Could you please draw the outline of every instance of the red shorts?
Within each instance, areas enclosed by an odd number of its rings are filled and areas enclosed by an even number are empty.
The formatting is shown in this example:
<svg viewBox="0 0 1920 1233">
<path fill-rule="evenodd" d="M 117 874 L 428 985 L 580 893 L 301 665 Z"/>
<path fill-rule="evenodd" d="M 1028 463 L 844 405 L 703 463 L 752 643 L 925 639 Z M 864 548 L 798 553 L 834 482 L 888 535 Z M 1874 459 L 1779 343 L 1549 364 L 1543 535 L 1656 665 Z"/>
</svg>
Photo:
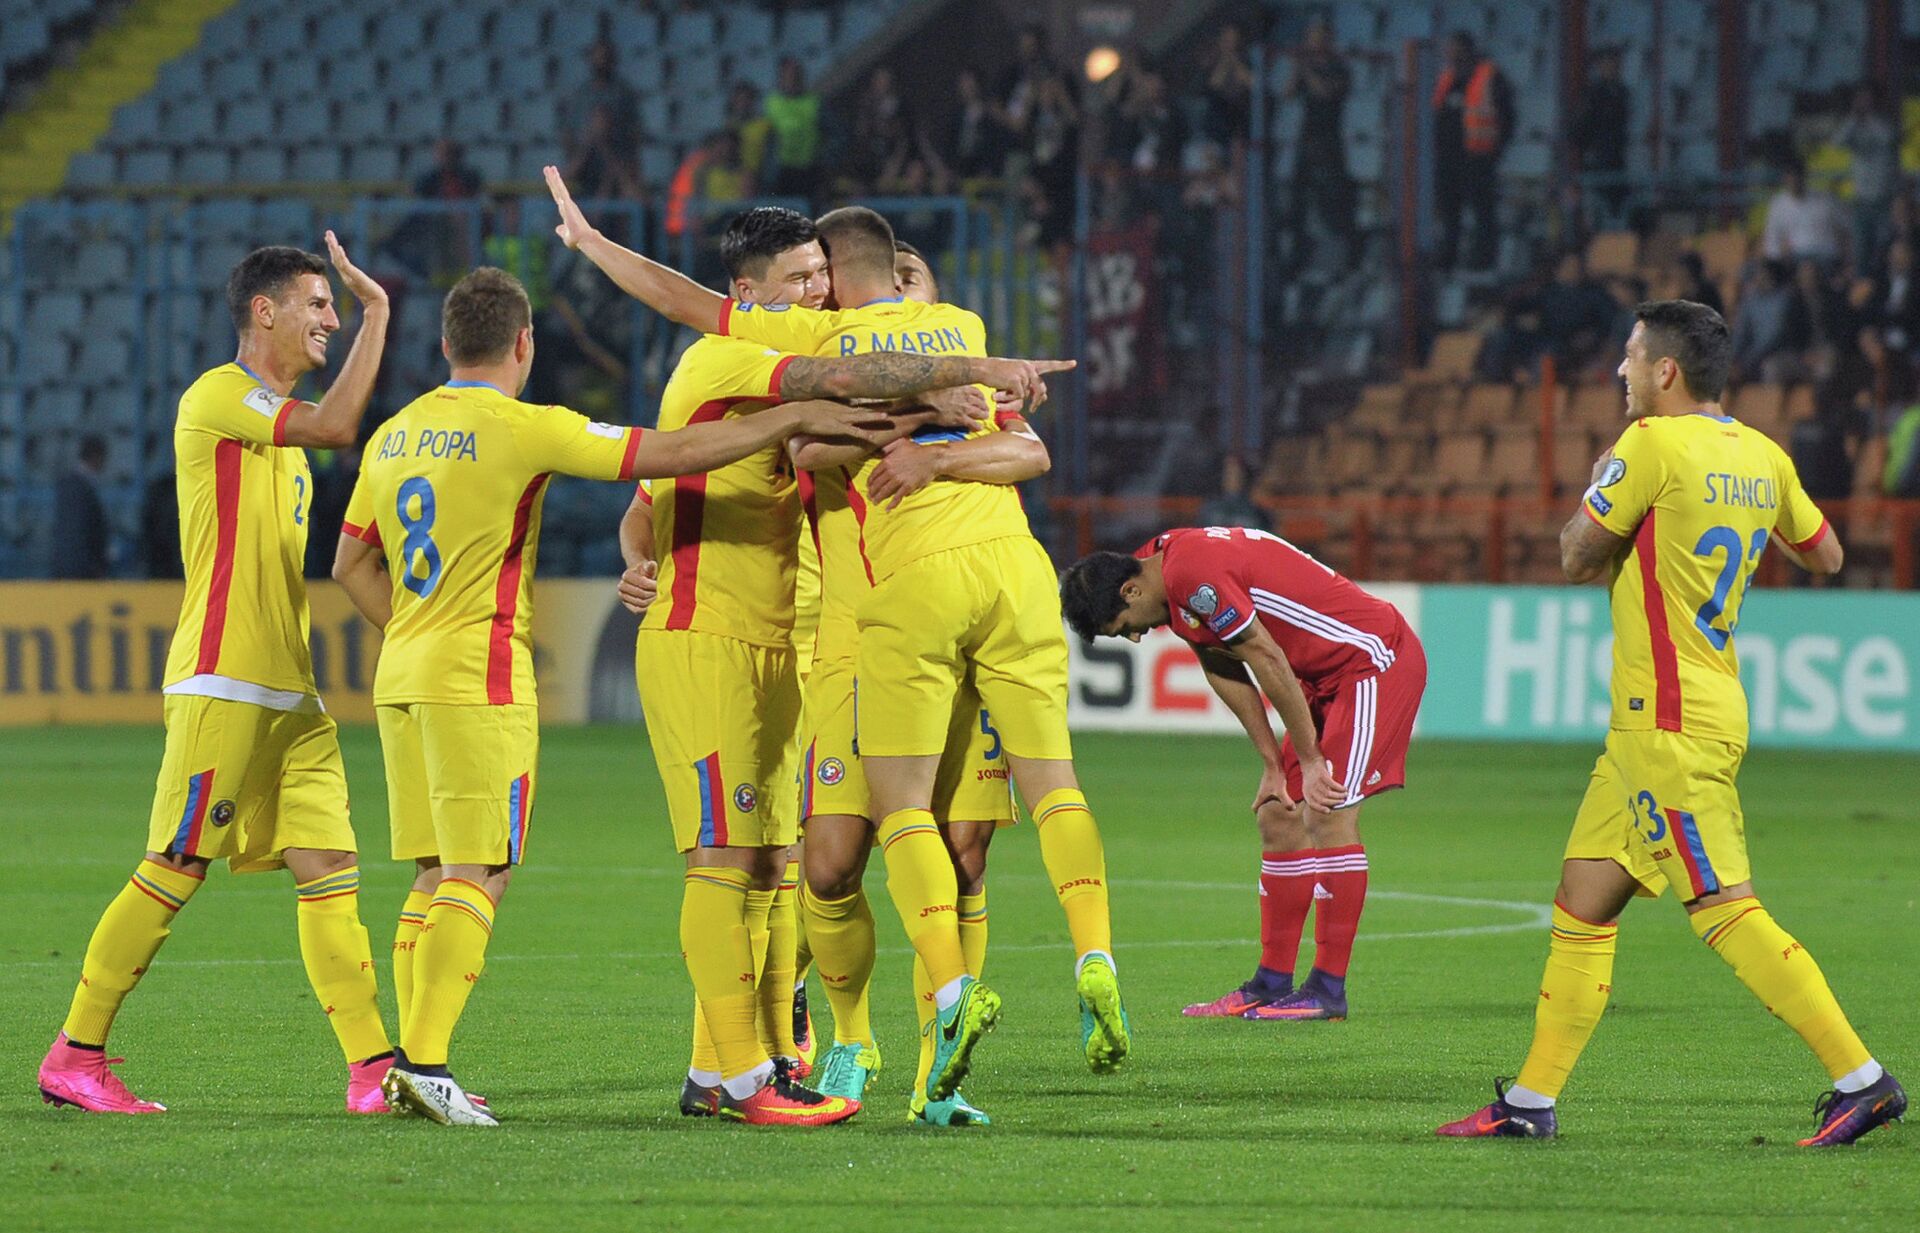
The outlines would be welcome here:
<svg viewBox="0 0 1920 1233">
<path fill-rule="evenodd" d="M 1371 795 L 1404 786 L 1406 752 L 1428 674 L 1423 647 L 1410 630 L 1405 630 L 1394 649 L 1394 663 L 1386 671 L 1342 683 L 1331 698 L 1310 704 L 1323 756 L 1348 793 L 1339 808 L 1352 807 Z M 1289 794 L 1298 801 L 1302 792 L 1301 769 L 1289 736 L 1282 741 L 1283 765 Z"/>
</svg>

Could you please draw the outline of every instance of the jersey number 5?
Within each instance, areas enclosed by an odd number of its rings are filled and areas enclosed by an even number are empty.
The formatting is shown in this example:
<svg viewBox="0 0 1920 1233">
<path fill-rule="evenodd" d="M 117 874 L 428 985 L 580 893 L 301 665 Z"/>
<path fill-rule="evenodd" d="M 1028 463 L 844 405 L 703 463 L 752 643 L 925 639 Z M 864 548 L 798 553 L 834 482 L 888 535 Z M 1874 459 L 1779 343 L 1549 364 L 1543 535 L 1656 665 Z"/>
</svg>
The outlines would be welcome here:
<svg viewBox="0 0 1920 1233">
<path fill-rule="evenodd" d="M 1716 625 L 1726 612 L 1730 597 L 1737 603 L 1739 598 L 1732 595 L 1737 584 L 1743 591 L 1752 569 L 1768 542 L 1768 531 L 1764 528 L 1756 531 L 1743 557 L 1743 545 L 1738 531 L 1725 525 L 1712 527 L 1703 533 L 1694 550 L 1697 556 L 1708 557 L 1724 553 L 1724 560 L 1711 596 L 1697 611 L 1695 623 L 1716 651 L 1724 650 L 1734 633 L 1737 617 L 1727 621 L 1724 629 Z"/>
<path fill-rule="evenodd" d="M 442 573 L 442 557 L 431 536 L 436 513 L 435 496 L 431 483 L 426 477 L 413 477 L 400 484 L 397 497 L 397 517 L 404 531 L 401 551 L 405 566 L 402 577 L 405 586 L 424 600 L 432 594 Z M 416 571 L 416 556 L 426 568 L 423 576 Z"/>
</svg>

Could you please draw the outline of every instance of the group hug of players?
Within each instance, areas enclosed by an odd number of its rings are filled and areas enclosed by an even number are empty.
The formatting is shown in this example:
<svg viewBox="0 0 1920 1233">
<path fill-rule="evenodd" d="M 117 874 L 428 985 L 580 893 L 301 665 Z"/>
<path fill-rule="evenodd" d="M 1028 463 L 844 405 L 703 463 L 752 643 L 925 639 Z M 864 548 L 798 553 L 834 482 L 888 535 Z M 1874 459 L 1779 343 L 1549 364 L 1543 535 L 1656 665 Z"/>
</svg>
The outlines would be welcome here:
<svg viewBox="0 0 1920 1233">
<path fill-rule="evenodd" d="M 330 391 L 316 404 L 291 395 L 339 327 L 324 259 L 292 248 L 257 249 L 228 283 L 239 357 L 203 375 L 182 397 L 175 433 L 186 593 L 164 680 L 166 740 L 144 859 L 95 927 L 66 1022 L 38 1071 L 44 1100 L 100 1112 L 163 1112 L 127 1090 L 104 1053 L 112 1021 L 216 858 L 240 872 L 284 867 L 293 875 L 301 956 L 348 1063 L 347 1110 L 421 1115 L 441 1124 L 496 1126 L 496 1113 L 448 1070 L 450 1046 L 534 816 L 538 743 L 530 612 L 543 494 L 553 473 L 638 483 L 622 532 L 621 600 L 637 614 L 636 679 L 685 877 L 679 933 L 696 1001 L 682 1112 L 767 1125 L 829 1125 L 857 1114 L 882 1061 L 868 1011 L 877 939 L 862 880 L 874 849 L 911 945 L 922 1039 L 908 1116 L 931 1126 L 987 1124 L 959 1089 L 1002 1005 L 985 982 L 987 854 L 1019 791 L 1071 932 L 1083 1054 L 1095 1074 L 1119 1068 L 1133 1047 L 1114 960 L 1104 848 L 1070 756 L 1065 632 L 1135 638 L 1164 625 L 1186 640 L 1259 754 L 1260 961 L 1251 979 L 1185 1016 L 1338 1021 L 1369 876 L 1357 818 L 1365 798 L 1400 786 L 1427 669 L 1422 645 L 1400 613 L 1273 534 L 1234 528 L 1172 529 L 1130 554 L 1094 553 L 1057 576 L 1012 486 L 1047 469 L 1046 451 L 1026 421 L 1060 363 L 988 358 L 978 317 L 941 301 L 928 265 L 871 209 L 746 211 L 721 238 L 730 294 L 716 294 L 594 230 L 549 167 L 561 239 L 648 306 L 699 333 L 664 390 L 657 429 L 614 427 L 518 400 L 535 357 L 525 289 L 502 270 L 476 269 L 447 294 L 442 320 L 449 379 L 381 424 L 367 445 L 333 573 L 383 639 L 374 686 L 395 857 L 417 867 L 392 945 L 398 1041 L 381 1018 L 336 730 L 314 688 L 303 577 L 310 478 L 303 448 L 351 445 L 374 387 L 390 312 L 384 292 L 326 235 L 332 266 L 362 308 L 361 329 Z M 1815 1053 L 1831 1077 L 1807 1145 L 1845 1144 L 1905 1112 L 1905 1093 L 1859 1041 L 1813 960 L 1754 896 L 1735 781 L 1748 733 L 1732 640 L 1747 582 L 1770 540 L 1805 569 L 1837 570 L 1841 547 L 1776 444 L 1718 412 L 1731 346 L 1712 310 L 1677 300 L 1643 305 L 1621 366 L 1630 421 L 1561 536 L 1568 578 L 1611 582 L 1614 717 L 1565 854 L 1532 1044 L 1517 1080 L 1441 1135 L 1552 1137 L 1558 1096 L 1608 1000 L 1618 916 L 1632 898 L 1675 889 L 1696 932 Z M 803 991 L 815 966 L 834 1014 L 833 1044 L 817 1051 Z M 1293 979 L 1308 913 L 1316 917 L 1309 975 Z"/>
</svg>

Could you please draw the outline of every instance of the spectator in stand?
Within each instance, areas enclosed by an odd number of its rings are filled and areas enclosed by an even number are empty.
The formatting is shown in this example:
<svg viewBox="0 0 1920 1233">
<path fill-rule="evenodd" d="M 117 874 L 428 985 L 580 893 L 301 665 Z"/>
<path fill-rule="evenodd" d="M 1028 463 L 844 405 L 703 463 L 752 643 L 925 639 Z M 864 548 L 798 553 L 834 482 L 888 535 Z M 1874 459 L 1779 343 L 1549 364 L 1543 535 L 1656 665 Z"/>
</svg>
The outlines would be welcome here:
<svg viewBox="0 0 1920 1233">
<path fill-rule="evenodd" d="M 107 458 L 107 446 L 103 437 L 91 433 L 80 439 L 75 467 L 55 483 L 51 524 L 58 534 L 48 537 L 58 544 L 50 563 L 50 576 L 57 580 L 101 579 L 108 575 L 110 556 L 110 526 L 100 486 Z"/>
<path fill-rule="evenodd" d="M 452 137 L 442 137 L 434 143 L 434 164 L 416 180 L 413 189 L 415 197 L 430 200 L 451 200 L 472 198 L 481 195 L 483 182 L 479 172 L 464 161 L 464 147 Z"/>
<path fill-rule="evenodd" d="M 1167 98 L 1164 78 L 1158 73 L 1142 68 L 1130 68 L 1125 71 L 1125 81 L 1114 118 L 1108 129 L 1109 157 L 1143 176 L 1177 167 L 1182 138 L 1180 119 Z"/>
<path fill-rule="evenodd" d="M 1853 91 L 1851 107 L 1834 136 L 1835 143 L 1847 149 L 1852 155 L 1851 175 L 1853 191 L 1852 248 L 1855 273 L 1867 275 L 1876 267 L 1889 239 L 1892 204 L 1901 187 L 1900 132 L 1888 115 L 1879 88 L 1871 83 L 1863 83 Z"/>
<path fill-rule="evenodd" d="M 1861 318 L 1836 282 L 1838 276 L 1828 274 L 1818 262 L 1808 259 L 1799 262 L 1794 271 L 1796 287 L 1806 311 L 1808 326 L 1808 364 L 1815 379 L 1858 388 L 1866 383 L 1867 377 L 1861 371 L 1865 362 L 1858 349 L 1857 340 Z"/>
<path fill-rule="evenodd" d="M 954 173 L 964 179 L 998 176 L 1005 167 L 1005 132 L 994 107 L 987 97 L 976 70 L 962 67 L 955 79 L 956 106 L 945 146 Z"/>
<path fill-rule="evenodd" d="M 911 124 L 890 67 L 883 64 L 873 70 L 863 91 L 852 100 L 853 112 L 843 127 L 852 137 L 840 160 L 848 187 L 855 191 L 870 190 L 879 178 L 881 170 L 898 146 L 908 143 Z"/>
<path fill-rule="evenodd" d="M 141 510 L 142 546 L 145 578 L 156 580 L 184 578 L 184 569 L 179 530 L 176 474 L 170 466 L 165 472 L 156 475 L 149 481 L 143 494 Z"/>
<path fill-rule="evenodd" d="M 1563 372 L 1569 376 L 1593 360 L 1604 343 L 1610 342 L 1617 314 L 1617 305 L 1606 289 L 1588 275 L 1581 252 L 1571 249 L 1559 258 L 1552 278 L 1537 295 L 1541 335 Z"/>
<path fill-rule="evenodd" d="M 739 139 L 741 164 L 745 171 L 749 185 L 748 195 L 768 180 L 767 172 L 772 146 L 772 125 L 765 116 L 760 96 L 751 83 L 743 80 L 736 83 L 730 92 L 728 106 L 728 123 Z"/>
<path fill-rule="evenodd" d="M 777 87 L 764 99 L 764 113 L 772 128 L 774 153 L 771 189 L 778 195 L 806 197 L 813 192 L 820 144 L 820 97 L 807 87 L 803 68 L 797 59 L 785 56 L 780 63 Z"/>
<path fill-rule="evenodd" d="M 526 400 L 542 404 L 561 404 L 587 409 L 599 405 L 610 406 L 627 379 L 635 302 L 577 252 L 563 250 L 545 309 L 536 312 L 533 323 L 540 342 L 541 363 L 534 365 L 527 386 Z"/>
<path fill-rule="evenodd" d="M 912 126 L 904 116 L 896 116 L 885 136 L 885 155 L 875 182 L 876 191 L 884 195 L 908 196 L 945 195 L 953 190 L 953 177 L 950 169 L 933 145 L 916 126 Z"/>
<path fill-rule="evenodd" d="M 615 47 L 603 38 L 589 48 L 586 56 L 590 79 L 573 94 L 564 110 L 564 175 L 577 197 L 631 197 L 640 178 L 636 171 L 638 152 L 644 139 L 637 92 L 617 74 Z"/>
<path fill-rule="evenodd" d="M 1475 225 L 1465 253 L 1466 269 L 1490 269 L 1495 257 L 1499 162 L 1511 138 L 1515 114 L 1511 86 L 1490 57 L 1480 54 L 1470 34 L 1459 30 L 1448 37 L 1445 62 L 1431 100 L 1434 117 L 1434 191 L 1441 229 L 1438 266 L 1445 271 L 1457 268 L 1464 213 L 1472 211 Z"/>
<path fill-rule="evenodd" d="M 1041 244 L 1054 244 L 1066 239 L 1071 231 L 1073 191 L 1076 172 L 1080 117 L 1065 75 L 1054 73 L 1041 77 L 1030 104 L 1023 109 L 1022 130 L 1029 173 L 1028 196 L 1030 207 L 1039 224 Z"/>
<path fill-rule="evenodd" d="M 1719 290 L 1705 272 L 1703 259 L 1697 252 L 1685 251 L 1677 259 L 1677 280 L 1671 297 L 1703 304 L 1725 317 L 1727 310 Z"/>
<path fill-rule="evenodd" d="M 1204 527 L 1245 527 L 1260 530 L 1271 530 L 1271 522 L 1267 512 L 1255 502 L 1251 494 L 1252 474 L 1248 461 L 1242 454 L 1229 452 L 1223 458 L 1218 493 L 1206 501 L 1198 511 L 1196 525 Z"/>
<path fill-rule="evenodd" d="M 1548 351 L 1547 341 L 1540 327 L 1540 309 L 1535 297 L 1515 292 L 1507 295 L 1501 304 L 1499 323 L 1488 335 L 1476 358 L 1474 379 L 1489 382 L 1531 381 L 1535 377 L 1540 360 Z"/>
<path fill-rule="evenodd" d="M 470 268 L 476 257 L 468 249 L 470 230 L 447 212 L 414 212 L 401 222 L 381 245 L 381 255 L 415 277 L 427 278 L 439 272 Z M 434 143 L 434 164 L 417 178 L 412 189 L 417 198 L 428 201 L 451 201 L 476 199 L 485 188 L 480 173 L 465 162 L 463 147 L 453 137 L 442 137 Z"/>
<path fill-rule="evenodd" d="M 1018 134 L 1025 134 L 1031 128 L 1032 114 L 1045 82 L 1063 75 L 1048 48 L 1044 29 L 1036 24 L 1022 28 L 1018 36 L 1015 58 L 996 87 L 996 98 L 1008 128 Z"/>
<path fill-rule="evenodd" d="M 1781 260 L 1763 260 L 1758 266 L 1750 283 L 1740 298 L 1732 331 L 1735 371 L 1741 379 L 1780 382 L 1799 379 L 1805 371 L 1802 353 L 1808 342 L 1809 330 L 1806 308 L 1793 281 L 1791 268 Z"/>
<path fill-rule="evenodd" d="M 1788 167 L 1779 190 L 1770 201 L 1761 243 L 1762 256 L 1770 260 L 1797 261 L 1810 258 L 1830 267 L 1841 261 L 1845 240 L 1845 229 L 1837 202 L 1827 193 L 1808 189 L 1804 168 L 1796 164 Z"/>
<path fill-rule="evenodd" d="M 1339 238 L 1343 252 L 1353 242 L 1355 230 L 1353 182 L 1348 171 L 1344 125 L 1344 111 L 1352 80 L 1346 60 L 1334 46 L 1332 25 L 1326 16 L 1318 13 L 1309 21 L 1302 44 L 1291 52 L 1292 70 L 1285 96 L 1300 100 L 1302 115 L 1292 187 L 1287 209 L 1287 224 L 1296 256 L 1306 251 L 1309 212 L 1324 230 Z"/>
<path fill-rule="evenodd" d="M 1592 75 L 1585 86 L 1575 117 L 1568 131 L 1582 172 L 1604 182 L 1588 191 L 1606 205 L 1606 224 L 1619 226 L 1627 189 L 1621 178 L 1626 168 L 1629 118 L 1628 92 L 1621 78 L 1622 52 L 1617 46 L 1597 48 L 1592 63 Z"/>
<path fill-rule="evenodd" d="M 1230 147 L 1247 139 L 1250 125 L 1250 104 L 1253 81 L 1253 72 L 1240 28 L 1231 22 L 1221 26 L 1208 64 L 1204 96 L 1204 125 L 1207 137 L 1223 147 Z"/>
<path fill-rule="evenodd" d="M 1860 307 L 1867 322 L 1877 328 L 1884 345 L 1892 351 L 1909 354 L 1920 348 L 1920 279 L 1916 279 L 1913 244 L 1903 239 L 1896 239 L 1888 246 L 1884 269 L 1868 286 L 1868 291 Z"/>
</svg>

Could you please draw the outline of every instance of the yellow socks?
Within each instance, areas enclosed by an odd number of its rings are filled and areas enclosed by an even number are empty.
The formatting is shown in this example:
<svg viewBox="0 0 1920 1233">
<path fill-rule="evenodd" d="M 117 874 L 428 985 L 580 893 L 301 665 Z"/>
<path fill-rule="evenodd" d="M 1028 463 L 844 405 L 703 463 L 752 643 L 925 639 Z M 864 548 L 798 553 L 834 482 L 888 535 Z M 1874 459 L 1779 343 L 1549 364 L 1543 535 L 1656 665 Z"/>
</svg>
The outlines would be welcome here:
<svg viewBox="0 0 1920 1233">
<path fill-rule="evenodd" d="M 1600 1018 L 1609 998 L 1617 940 L 1618 924 L 1592 924 L 1573 915 L 1556 903 L 1553 907 L 1549 957 L 1542 977 L 1533 1041 L 1517 1080 L 1518 1085 L 1551 1101 L 1557 1098 Z"/>
<path fill-rule="evenodd" d="M 1867 1063 L 1871 1056 L 1853 1030 L 1811 954 L 1775 922 L 1757 898 L 1746 897 L 1695 912 L 1689 918 L 1695 932 L 1733 969 L 1737 977 L 1761 1000 L 1768 1010 L 1799 1034 L 1818 1057 L 1831 1079 L 1839 1080 Z"/>
<path fill-rule="evenodd" d="M 869 991 L 876 958 L 875 921 L 863 889 L 842 899 L 822 900 L 805 887 L 800 891 L 808 936 L 812 939 L 822 983 L 834 1015 L 834 1041 L 841 1044 L 872 1044 Z"/>
<path fill-rule="evenodd" d="M 683 954 L 712 1042 L 722 1076 L 732 1079 L 765 1065 L 769 1061 L 756 1032 L 755 956 L 748 917 L 749 877 L 745 870 L 723 867 L 697 867 L 686 870 L 680 928 Z"/>
<path fill-rule="evenodd" d="M 691 1058 L 689 1068 L 689 1075 L 707 1086 L 714 1086 L 720 1081 L 720 1064 L 706 1020 L 704 1007 L 697 995 L 694 1002 Z"/>
<path fill-rule="evenodd" d="M 473 986 L 482 973 L 495 915 L 495 905 L 483 887 L 464 878 L 443 878 L 431 900 L 414 955 L 412 1008 L 400 1042 L 409 1062 L 424 1066 L 446 1065 L 451 1036 Z"/>
<path fill-rule="evenodd" d="M 894 812 L 878 824 L 878 838 L 887 867 L 889 892 L 918 957 L 924 962 L 933 988 L 938 991 L 966 974 L 966 962 L 959 938 L 956 907 L 957 883 L 951 859 L 929 810 L 917 808 Z"/>
<path fill-rule="evenodd" d="M 812 969 L 814 956 L 802 902 L 804 891 L 800 886 L 801 874 L 799 861 L 790 863 L 784 880 L 793 884 L 795 889 L 794 905 L 795 957 L 795 989 L 804 986 Z"/>
<path fill-rule="evenodd" d="M 143 861 L 100 918 L 86 951 L 81 976 L 63 1030 L 70 1041 L 88 1045 L 104 1045 L 118 1010 L 169 935 L 172 918 L 203 883 L 202 876 L 177 872 L 152 860 Z"/>
<path fill-rule="evenodd" d="M 1077 956 L 1097 952 L 1111 956 L 1112 948 L 1109 897 L 1101 836 L 1082 792 L 1076 788 L 1059 788 L 1045 795 L 1031 810 L 1044 863 L 1066 916 Z"/>
<path fill-rule="evenodd" d="M 796 925 L 798 913 L 796 901 L 798 865 L 790 862 L 781 883 L 773 894 L 768 919 L 768 942 L 757 988 L 761 1038 L 770 1055 L 798 1058 L 799 1050 L 793 1034 L 793 1007 L 795 976 Z"/>
<path fill-rule="evenodd" d="M 410 889 L 399 915 L 392 947 L 392 966 L 401 1038 L 404 1038 L 411 1011 L 414 963 L 418 942 L 434 892 L 415 889 Z"/>
<path fill-rule="evenodd" d="M 355 865 L 294 886 L 297 897 L 297 929 L 302 956 L 311 985 L 349 1062 L 357 1063 L 392 1051 L 377 1005 L 377 983 L 368 935 L 360 920 L 358 909 L 359 868 Z"/>
<path fill-rule="evenodd" d="M 982 977 L 986 955 L 988 931 L 987 896 L 984 888 L 977 894 L 960 894 L 957 898 L 957 911 L 961 944 L 969 973 L 978 978 Z"/>
</svg>

